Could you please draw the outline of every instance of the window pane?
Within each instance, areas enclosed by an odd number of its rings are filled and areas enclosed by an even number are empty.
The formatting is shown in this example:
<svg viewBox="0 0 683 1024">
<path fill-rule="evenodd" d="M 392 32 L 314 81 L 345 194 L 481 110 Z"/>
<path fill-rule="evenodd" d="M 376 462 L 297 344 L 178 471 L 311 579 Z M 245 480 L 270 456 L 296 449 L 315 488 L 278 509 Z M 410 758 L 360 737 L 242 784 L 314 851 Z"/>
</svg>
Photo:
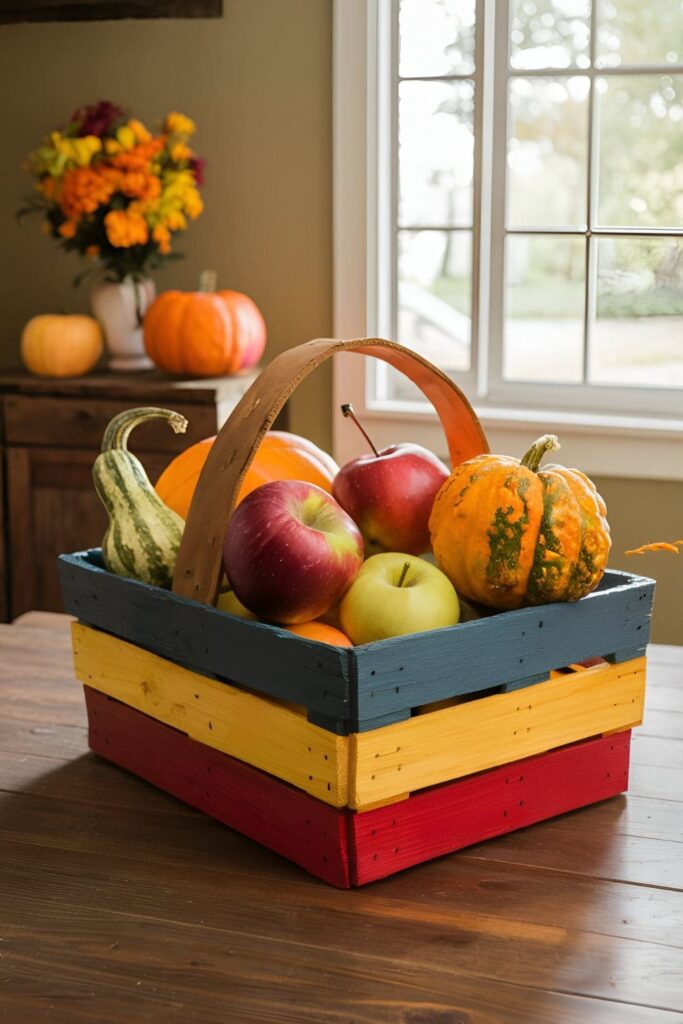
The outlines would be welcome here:
<svg viewBox="0 0 683 1024">
<path fill-rule="evenodd" d="M 476 0 L 401 0 L 399 16 L 400 47 L 399 64 L 399 74 L 404 77 L 431 75 L 470 74 L 474 69 L 475 37 L 475 12 Z"/>
<path fill-rule="evenodd" d="M 510 60 L 512 68 L 521 69 L 564 68 L 574 66 L 586 69 L 590 64 L 590 0 L 511 0 L 511 35 Z"/>
<path fill-rule="evenodd" d="M 568 226 L 585 227 L 586 221 L 588 99 L 590 84 L 588 77 L 577 77 L 562 79 L 512 79 L 510 83 L 510 134 L 508 148 L 508 223 L 513 226 Z"/>
<path fill-rule="evenodd" d="M 683 75 L 637 76 L 631 75 L 596 80 L 600 134 L 598 222 L 605 226 L 680 227 L 683 223 Z"/>
<path fill-rule="evenodd" d="M 403 82 L 399 91 L 399 220 L 402 225 L 470 226 L 472 222 L 472 190 L 474 145 L 473 126 L 474 89 L 472 82 Z"/>
<path fill-rule="evenodd" d="M 651 387 L 683 387 L 683 243 L 676 239 L 648 238 L 608 238 L 597 241 L 597 286 L 596 321 L 592 333 L 589 372 L 590 382 L 602 384 L 627 384 Z"/>
<path fill-rule="evenodd" d="M 602 67 L 613 67 L 621 65 L 656 64 L 683 64 L 683 12 L 680 0 L 656 0 L 649 2 L 642 0 L 596 0 L 597 41 L 596 52 L 596 64 Z"/>
<path fill-rule="evenodd" d="M 470 231 L 447 232 L 439 231 L 400 231 L 398 239 L 398 341 L 420 353 L 443 368 L 464 371 L 470 368 L 472 236 Z"/>
<path fill-rule="evenodd" d="M 506 255 L 506 312 L 503 363 L 504 379 L 514 381 L 546 381 L 554 383 L 576 383 L 582 381 L 585 268 L 585 241 L 583 237 L 514 235 L 507 238 Z"/>
</svg>

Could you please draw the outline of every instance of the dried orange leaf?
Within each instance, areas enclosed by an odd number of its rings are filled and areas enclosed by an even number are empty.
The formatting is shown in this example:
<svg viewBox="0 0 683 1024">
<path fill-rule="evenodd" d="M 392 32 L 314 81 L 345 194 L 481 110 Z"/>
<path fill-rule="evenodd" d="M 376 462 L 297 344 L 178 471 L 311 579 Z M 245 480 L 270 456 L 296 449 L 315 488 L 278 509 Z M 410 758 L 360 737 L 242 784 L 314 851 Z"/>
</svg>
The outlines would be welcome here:
<svg viewBox="0 0 683 1024">
<path fill-rule="evenodd" d="M 672 543 L 666 542 L 655 542 L 643 545 L 635 549 L 627 550 L 625 556 L 640 555 L 648 552 L 667 551 L 672 553 L 679 554 L 678 546 L 683 545 L 683 541 L 679 540 Z"/>
</svg>

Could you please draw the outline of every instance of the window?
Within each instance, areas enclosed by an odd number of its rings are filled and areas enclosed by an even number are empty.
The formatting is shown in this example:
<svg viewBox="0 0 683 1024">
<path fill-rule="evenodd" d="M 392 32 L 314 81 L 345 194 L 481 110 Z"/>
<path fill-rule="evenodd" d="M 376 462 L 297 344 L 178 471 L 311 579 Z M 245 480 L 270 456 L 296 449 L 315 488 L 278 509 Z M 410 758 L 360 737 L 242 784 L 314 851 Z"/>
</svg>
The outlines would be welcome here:
<svg viewBox="0 0 683 1024">
<path fill-rule="evenodd" d="M 505 411 L 588 424 L 597 415 L 611 429 L 658 417 L 673 436 L 683 417 L 683 8 L 680 0 L 408 0 L 364 0 L 369 31 L 364 82 L 369 98 L 367 114 L 366 331 L 394 337 L 450 371 L 483 416 L 501 422 Z M 367 374 L 361 404 L 371 413 L 419 415 L 423 397 L 391 369 L 378 362 Z M 336 150 L 336 177 L 343 172 Z"/>
</svg>

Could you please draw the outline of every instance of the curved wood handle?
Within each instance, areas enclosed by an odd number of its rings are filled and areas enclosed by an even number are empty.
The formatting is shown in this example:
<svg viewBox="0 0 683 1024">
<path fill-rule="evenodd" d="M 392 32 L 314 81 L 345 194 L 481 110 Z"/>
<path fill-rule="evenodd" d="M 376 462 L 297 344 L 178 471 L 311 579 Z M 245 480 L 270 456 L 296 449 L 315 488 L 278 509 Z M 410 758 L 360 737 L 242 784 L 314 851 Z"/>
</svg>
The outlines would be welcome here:
<svg viewBox="0 0 683 1024">
<path fill-rule="evenodd" d="M 288 398 L 301 381 L 325 360 L 336 353 L 349 352 L 373 355 L 387 362 L 414 382 L 433 405 L 444 427 L 453 466 L 489 450 L 485 434 L 471 406 L 456 384 L 439 369 L 417 354 L 391 341 L 373 338 L 350 340 L 317 339 L 285 351 L 268 364 L 240 401 L 222 428 L 210 451 L 195 490 L 177 560 L 173 583 L 174 593 L 208 604 L 215 603 L 222 572 L 222 548 L 227 525 L 234 509 L 241 484 L 261 442 Z"/>
</svg>

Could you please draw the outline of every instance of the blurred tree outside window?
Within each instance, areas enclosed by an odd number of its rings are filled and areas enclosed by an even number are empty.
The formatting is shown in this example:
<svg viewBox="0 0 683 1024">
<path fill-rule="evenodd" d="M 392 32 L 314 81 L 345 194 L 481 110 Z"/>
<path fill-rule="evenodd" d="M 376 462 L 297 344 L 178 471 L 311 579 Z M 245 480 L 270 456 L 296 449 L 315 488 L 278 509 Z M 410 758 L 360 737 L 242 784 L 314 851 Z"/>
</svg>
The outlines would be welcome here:
<svg viewBox="0 0 683 1024">
<path fill-rule="evenodd" d="M 394 0 L 397 29 L 395 124 L 396 197 L 393 229 L 394 333 L 399 340 L 465 380 L 477 371 L 480 282 L 487 275 L 491 310 L 498 310 L 498 372 L 503 387 L 526 384 L 593 389 L 683 389 L 683 0 L 504 0 L 495 4 L 496 54 L 505 52 L 508 60 L 487 79 L 483 61 L 483 0 Z M 499 162 L 492 168 L 501 195 L 491 203 L 491 247 L 485 247 L 480 210 L 485 155 Z M 380 399 L 411 399 L 414 392 L 390 371 L 382 371 Z M 486 124 L 481 104 L 487 81 L 493 83 Z"/>
</svg>

